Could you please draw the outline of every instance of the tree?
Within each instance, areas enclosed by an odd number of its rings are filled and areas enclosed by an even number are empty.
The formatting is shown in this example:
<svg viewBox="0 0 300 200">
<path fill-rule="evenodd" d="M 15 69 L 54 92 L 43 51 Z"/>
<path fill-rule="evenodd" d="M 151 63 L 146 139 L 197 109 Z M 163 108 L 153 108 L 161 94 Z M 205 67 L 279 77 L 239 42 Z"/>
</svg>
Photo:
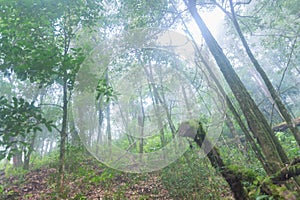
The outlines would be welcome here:
<svg viewBox="0 0 300 200">
<path fill-rule="evenodd" d="M 40 107 L 35 107 L 34 102 L 30 103 L 26 102 L 23 98 L 19 98 L 13 97 L 12 102 L 8 101 L 7 99 L 2 96 L 0 99 L 0 136 L 1 138 L 0 145 L 5 149 L 0 151 L 0 159 L 6 158 L 9 159 L 16 154 L 20 155 L 22 160 L 22 152 L 24 157 L 23 168 L 28 170 L 29 164 L 30 156 L 33 150 L 34 144 L 36 138 L 37 132 L 41 132 L 44 125 L 50 132 L 54 126 L 52 122 L 47 120 L 43 117 L 43 113 Z M 20 159 L 17 164 L 22 164 Z"/>
<path fill-rule="evenodd" d="M 75 47 L 72 43 L 76 38 L 76 33 L 82 26 L 90 27 L 100 20 L 103 9 L 101 1 L 86 1 L 82 0 L 70 1 L 62 1 L 54 0 L 37 2 L 32 0 L 20 1 L 16 0 L 12 1 L 6 1 L 2 0 L 0 3 L 1 13 L 0 44 L 3 50 L 0 55 L 1 63 L 0 69 L 8 76 L 14 72 L 22 80 L 28 79 L 32 82 L 38 83 L 41 87 L 57 83 L 61 85 L 63 98 L 62 107 L 62 123 L 60 133 L 60 164 L 59 168 L 60 180 L 59 184 L 62 191 L 64 180 L 64 169 L 65 149 L 68 130 L 67 129 L 68 103 L 72 93 L 76 74 L 84 58 L 80 47 Z"/>
<path fill-rule="evenodd" d="M 300 146 L 300 133 L 298 129 L 293 121 L 291 116 L 284 105 L 275 89 L 272 84 L 267 75 L 253 54 L 242 32 L 237 19 L 234 7 L 232 0 L 229 0 L 232 17 L 231 18 L 233 22 L 235 28 L 238 34 L 247 53 L 247 54 L 255 68 L 259 73 L 268 89 L 279 111 L 287 123 L 287 125 L 292 132 L 299 146 Z"/>
<path fill-rule="evenodd" d="M 272 174 L 277 172 L 283 167 L 283 163 L 288 163 L 289 161 L 278 140 L 273 133 L 272 129 L 268 124 L 265 118 L 257 106 L 241 81 L 233 69 L 231 64 L 214 38 L 208 29 L 200 16 L 197 11 L 195 1 L 191 0 L 192 1 L 185 1 L 191 14 L 195 20 L 198 26 L 202 33 L 202 35 L 206 42 L 219 67 L 237 100 L 241 108 L 249 126 L 250 130 L 254 133 L 254 137 L 256 137 L 266 157 L 266 163 L 268 167 L 267 173 Z"/>
<path fill-rule="evenodd" d="M 252 1 L 242 2 L 238 2 L 220 3 L 214 2 L 228 17 L 233 24 L 233 28 L 237 34 L 237 39 L 241 40 L 245 53 L 239 56 L 248 56 L 254 68 L 249 71 L 255 79 L 264 95 L 269 99 L 272 105 L 268 106 L 270 123 L 273 123 L 273 116 L 276 110 L 282 119 L 289 122 L 291 130 L 298 144 L 300 135 L 298 130 L 293 123 L 292 118 L 295 118 L 295 110 L 297 110 L 297 105 L 296 100 L 293 103 L 294 110 L 286 99 L 295 96 L 294 88 L 298 82 L 296 77 L 298 68 L 297 67 L 298 37 L 298 29 L 296 13 L 293 6 L 299 3 L 292 0 L 288 1 L 264 1 L 256 2 Z M 239 44 L 233 48 L 242 51 Z M 241 61 L 244 65 L 248 65 L 247 61 Z M 261 45 L 255 45 L 259 43 Z"/>
</svg>

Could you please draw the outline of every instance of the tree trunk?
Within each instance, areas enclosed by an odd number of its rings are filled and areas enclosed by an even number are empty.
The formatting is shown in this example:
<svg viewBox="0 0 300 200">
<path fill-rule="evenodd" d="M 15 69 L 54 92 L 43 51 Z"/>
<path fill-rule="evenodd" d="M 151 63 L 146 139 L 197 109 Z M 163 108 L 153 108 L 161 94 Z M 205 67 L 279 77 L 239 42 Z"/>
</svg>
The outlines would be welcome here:
<svg viewBox="0 0 300 200">
<path fill-rule="evenodd" d="M 243 187 L 242 183 L 243 179 L 233 171 L 226 166 L 223 161 L 217 148 L 216 146 L 212 147 L 212 144 L 207 140 L 203 142 L 206 136 L 206 133 L 202 126 L 201 122 L 192 122 L 191 124 L 195 125 L 196 126 L 191 126 L 189 122 L 183 122 L 180 126 L 178 132 L 180 136 L 184 137 L 188 137 L 192 136 L 192 137 L 199 147 L 202 148 L 210 161 L 211 165 L 216 169 L 216 171 L 220 172 L 230 187 L 233 193 L 236 200 L 245 200 L 249 199 L 249 198 Z M 197 134 L 192 134 L 195 133 Z M 204 147 L 202 146 L 205 145 Z"/>
<path fill-rule="evenodd" d="M 62 127 L 60 133 L 60 148 L 59 167 L 59 189 L 62 195 L 64 188 L 65 168 L 65 157 L 66 149 L 67 131 L 67 125 L 68 107 L 67 82 L 67 74 L 65 73 L 63 85 L 63 112 Z"/>
<path fill-rule="evenodd" d="M 236 29 L 245 49 L 249 57 L 255 68 L 259 73 L 267 87 L 270 92 L 271 95 L 284 119 L 287 123 L 288 128 L 291 130 L 299 146 L 300 146 L 300 133 L 298 129 L 293 121 L 291 116 L 284 105 L 276 91 L 266 74 L 254 56 L 241 30 L 237 20 L 236 17 L 233 5 L 232 0 L 229 0 L 231 9 L 232 16 L 232 20 L 235 28 Z"/>
<path fill-rule="evenodd" d="M 152 99 L 155 115 L 157 118 L 157 123 L 159 128 L 161 145 L 163 148 L 165 145 L 165 136 L 163 126 L 164 126 L 163 121 L 161 118 L 161 116 L 159 108 L 160 101 L 159 100 L 159 95 L 157 89 L 155 85 L 155 81 L 154 80 L 152 70 L 150 65 L 149 68 L 149 72 L 146 66 L 144 64 L 144 72 L 146 72 L 149 89 L 152 95 Z"/>
<path fill-rule="evenodd" d="M 242 111 L 244 114 L 250 129 L 253 133 L 261 147 L 266 159 L 266 163 L 268 166 L 269 171 L 266 172 L 269 174 L 273 174 L 280 170 L 284 165 L 283 163 L 288 163 L 288 159 L 280 144 L 278 140 L 273 133 L 265 118 L 259 109 L 241 81 L 235 72 L 232 66 L 220 47 L 217 42 L 211 34 L 207 27 L 198 13 L 196 8 L 196 4 L 194 0 L 186 1 L 185 2 L 189 10 L 196 22 L 208 46 L 226 80 L 230 87 L 240 106 Z"/>
<path fill-rule="evenodd" d="M 245 135 L 246 136 L 246 140 L 250 143 L 252 149 L 263 166 L 265 170 L 265 171 L 269 171 L 268 167 L 265 162 L 264 156 L 263 156 L 254 139 L 252 136 L 250 131 L 246 126 L 241 118 L 240 114 L 237 112 L 233 104 L 223 88 L 222 85 L 219 80 L 216 76 L 214 70 L 211 68 L 216 65 L 215 64 L 209 62 L 209 58 L 203 55 L 196 43 L 194 41 L 193 36 L 189 31 L 183 19 L 182 18 L 182 22 L 186 30 L 185 30 L 189 35 L 191 37 L 196 49 L 197 53 L 200 58 L 200 61 L 205 65 L 203 66 L 207 69 L 210 76 L 212 78 L 221 94 L 225 99 L 227 105 L 232 114 Z M 195 63 L 198 65 L 201 63 Z"/>
<path fill-rule="evenodd" d="M 144 69 L 144 70 L 146 74 L 149 79 L 150 84 L 152 87 L 153 92 L 156 104 L 158 105 L 161 104 L 167 116 L 167 120 L 168 120 L 169 127 L 172 133 L 172 136 L 175 137 L 176 129 L 171 118 L 171 116 L 163 94 L 160 95 L 156 86 L 155 83 L 153 75 L 153 71 L 151 63 L 148 63 L 149 68 L 149 72 L 145 66 Z M 163 127 L 161 126 L 160 126 L 161 128 Z"/>
<path fill-rule="evenodd" d="M 69 118 L 68 122 L 70 130 L 68 131 L 70 131 L 71 139 L 71 145 L 75 146 L 79 146 L 80 144 L 80 139 L 78 131 L 76 129 L 73 113 L 72 108 L 71 101 L 68 106 L 69 110 L 68 115 L 68 120 Z"/>
<path fill-rule="evenodd" d="M 110 104 L 108 101 L 106 109 L 107 125 L 107 134 L 109 145 L 111 145 L 112 136 L 111 135 L 111 127 L 110 112 Z M 109 84 L 109 79 L 108 72 L 107 70 L 105 76 L 106 83 L 107 87 Z"/>
<path fill-rule="evenodd" d="M 132 146 L 133 149 L 137 148 L 136 147 L 136 143 L 135 139 L 132 135 L 130 128 L 128 126 L 128 113 L 124 113 L 127 115 L 125 117 L 124 114 L 120 106 L 119 108 L 121 117 L 125 127 L 126 133 L 126 134 L 130 148 Z"/>
<path fill-rule="evenodd" d="M 23 169 L 28 170 L 29 168 L 29 164 L 31 155 L 34 149 L 34 146 L 37 134 L 35 132 L 33 136 L 32 136 L 30 145 L 27 151 L 24 151 L 24 158 Z"/>
<path fill-rule="evenodd" d="M 17 151 L 19 152 L 15 152 L 17 153 L 13 155 L 13 166 L 14 168 L 21 167 L 23 165 L 22 156 L 22 151 Z"/>
<path fill-rule="evenodd" d="M 104 109 L 103 103 L 104 105 L 103 98 L 103 94 L 100 94 L 100 97 L 98 101 L 99 101 L 97 105 L 98 115 L 98 127 L 97 140 L 97 144 L 102 144 L 103 140 L 102 135 L 102 131 L 104 116 L 104 112 L 103 107 Z M 96 148 L 96 152 L 99 152 L 99 147 L 101 146 L 97 145 Z"/>
</svg>

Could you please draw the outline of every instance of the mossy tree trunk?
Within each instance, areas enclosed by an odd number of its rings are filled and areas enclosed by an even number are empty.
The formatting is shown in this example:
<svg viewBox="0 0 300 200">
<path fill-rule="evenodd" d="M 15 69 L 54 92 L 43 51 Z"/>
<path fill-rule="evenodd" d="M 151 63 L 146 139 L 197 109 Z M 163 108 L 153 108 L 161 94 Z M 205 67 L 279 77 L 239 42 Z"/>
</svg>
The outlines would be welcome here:
<svg viewBox="0 0 300 200">
<path fill-rule="evenodd" d="M 254 56 L 242 32 L 238 23 L 234 9 L 232 0 L 229 0 L 232 16 L 232 20 L 235 28 L 240 38 L 245 49 L 247 54 L 255 68 L 258 72 L 262 78 L 270 93 L 273 99 L 281 114 L 286 122 L 288 127 L 292 132 L 297 142 L 298 146 L 300 146 L 300 133 L 298 129 L 293 121 L 291 116 L 284 105 L 276 91 L 268 77 L 265 72 L 262 68 L 259 63 Z"/>
<path fill-rule="evenodd" d="M 207 156 L 212 166 L 221 174 L 228 184 L 236 200 L 246 200 L 251 198 L 248 194 L 244 188 L 249 184 L 252 185 L 251 187 L 255 186 L 260 188 L 259 194 L 264 195 L 262 194 L 272 195 L 276 199 L 299 199 L 299 195 L 296 194 L 292 191 L 286 188 L 283 183 L 291 178 L 300 174 L 300 158 L 296 159 L 289 165 L 272 175 L 272 177 L 266 177 L 259 186 L 256 182 L 254 186 L 252 181 L 257 180 L 256 173 L 251 170 L 244 168 L 240 166 L 232 165 L 225 164 L 220 155 L 218 148 L 212 144 L 206 137 L 206 133 L 202 126 L 201 122 L 192 120 L 185 122 L 181 123 L 177 132 L 179 136 L 192 138 L 196 143 L 204 152 Z M 248 183 L 245 186 L 244 183 Z"/>
<path fill-rule="evenodd" d="M 213 146 L 210 141 L 206 140 L 205 141 L 206 134 L 205 130 L 203 128 L 201 122 L 196 122 L 192 121 L 194 122 L 183 122 L 180 126 L 178 132 L 179 135 L 183 137 L 189 137 L 193 139 L 197 144 L 198 146 L 202 148 L 210 161 L 211 165 L 219 172 L 220 172 L 230 187 L 232 192 L 233 192 L 235 199 L 240 200 L 245 200 L 249 199 L 249 198 L 243 187 L 242 181 L 243 181 L 242 177 L 241 177 L 232 170 L 227 166 L 225 165 L 217 148 L 217 147 Z"/>
<path fill-rule="evenodd" d="M 220 69 L 232 91 L 239 104 L 242 111 L 245 117 L 249 127 L 252 132 L 260 145 L 263 152 L 265 156 L 267 168 L 268 169 L 267 173 L 270 174 L 276 173 L 278 171 L 284 166 L 284 163 L 288 163 L 289 161 L 278 140 L 275 136 L 271 128 L 268 124 L 266 119 L 258 108 L 254 101 L 237 75 L 228 59 L 223 52 L 221 48 L 210 32 L 202 19 L 197 11 L 196 6 L 196 2 L 193 0 L 188 1 L 184 0 L 192 16 L 195 20 L 206 42 L 209 49 L 217 63 Z"/>
<path fill-rule="evenodd" d="M 237 111 L 228 95 L 226 93 L 222 85 L 216 75 L 213 69 L 212 69 L 215 64 L 210 62 L 208 56 L 203 55 L 204 52 L 200 50 L 196 43 L 194 42 L 195 48 L 196 48 L 196 52 L 200 59 L 201 64 L 205 65 L 204 66 L 207 70 L 209 75 L 212 79 L 216 85 L 220 94 L 225 100 L 228 107 L 234 118 L 245 135 L 246 139 L 250 144 L 252 149 L 263 166 L 266 172 L 267 170 L 268 172 L 268 168 L 265 162 L 265 158 L 264 157 L 251 134 L 251 131 L 247 128 L 240 115 Z M 185 28 L 185 32 L 191 37 L 192 41 L 194 41 L 195 41 L 193 36 L 188 29 L 184 20 L 181 18 L 183 24 Z M 200 63 L 197 63 L 197 66 L 200 65 Z"/>
</svg>

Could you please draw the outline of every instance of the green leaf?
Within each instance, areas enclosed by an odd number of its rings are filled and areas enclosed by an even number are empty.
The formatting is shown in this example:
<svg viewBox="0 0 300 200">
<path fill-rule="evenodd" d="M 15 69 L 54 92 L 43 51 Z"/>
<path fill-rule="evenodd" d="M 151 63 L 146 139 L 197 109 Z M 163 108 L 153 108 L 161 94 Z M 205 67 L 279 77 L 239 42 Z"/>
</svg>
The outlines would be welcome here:
<svg viewBox="0 0 300 200">
<path fill-rule="evenodd" d="M 259 200 L 266 199 L 270 196 L 266 195 L 261 195 L 257 197 L 254 199 Z"/>
</svg>

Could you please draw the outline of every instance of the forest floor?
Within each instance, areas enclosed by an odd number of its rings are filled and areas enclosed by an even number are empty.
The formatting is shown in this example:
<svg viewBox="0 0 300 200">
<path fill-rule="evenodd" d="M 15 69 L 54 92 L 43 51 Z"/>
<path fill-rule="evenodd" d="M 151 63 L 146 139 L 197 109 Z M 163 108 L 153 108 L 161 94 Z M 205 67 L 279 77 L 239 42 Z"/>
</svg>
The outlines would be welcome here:
<svg viewBox="0 0 300 200">
<path fill-rule="evenodd" d="M 0 200 L 19 200 L 23 199 L 32 200 L 54 200 L 58 199 L 91 200 L 123 200 L 127 199 L 132 200 L 165 200 L 178 199 L 182 200 L 186 199 L 190 200 L 207 199 L 233 199 L 229 187 L 219 182 L 223 180 L 218 174 L 213 182 L 214 186 L 210 186 L 209 182 L 199 179 L 200 183 L 193 187 L 189 185 L 193 176 L 186 175 L 187 170 L 183 170 L 179 169 L 179 173 L 182 173 L 182 178 L 178 179 L 174 179 L 177 172 L 175 170 L 169 174 L 163 176 L 161 171 L 156 172 L 139 174 L 125 173 L 107 167 L 100 163 L 94 159 L 87 159 L 76 158 L 66 163 L 66 175 L 65 179 L 64 192 L 59 196 L 57 184 L 58 172 L 57 162 L 45 164 L 38 166 L 31 166 L 31 170 L 27 171 L 21 171 L 11 168 L 8 170 L 0 170 Z M 175 169 L 180 167 L 175 165 Z M 182 195 L 182 191 L 187 194 Z"/>
<path fill-rule="evenodd" d="M 167 190 L 163 186 L 159 177 L 155 173 L 147 174 L 137 174 L 135 178 L 133 179 L 125 174 L 121 173 L 108 180 L 97 183 L 93 180 L 87 181 L 84 176 L 76 179 L 70 176 L 68 177 L 65 183 L 65 199 L 106 199 L 171 199 Z M 53 199 L 60 199 L 57 194 L 54 180 L 57 175 L 57 170 L 54 168 L 43 168 L 31 171 L 21 177 L 11 176 L 6 176 L 2 171 L 0 178 L 0 184 L 6 186 L 3 190 L 3 194 L 2 198 L 9 200 L 26 199 L 30 200 Z"/>
</svg>

